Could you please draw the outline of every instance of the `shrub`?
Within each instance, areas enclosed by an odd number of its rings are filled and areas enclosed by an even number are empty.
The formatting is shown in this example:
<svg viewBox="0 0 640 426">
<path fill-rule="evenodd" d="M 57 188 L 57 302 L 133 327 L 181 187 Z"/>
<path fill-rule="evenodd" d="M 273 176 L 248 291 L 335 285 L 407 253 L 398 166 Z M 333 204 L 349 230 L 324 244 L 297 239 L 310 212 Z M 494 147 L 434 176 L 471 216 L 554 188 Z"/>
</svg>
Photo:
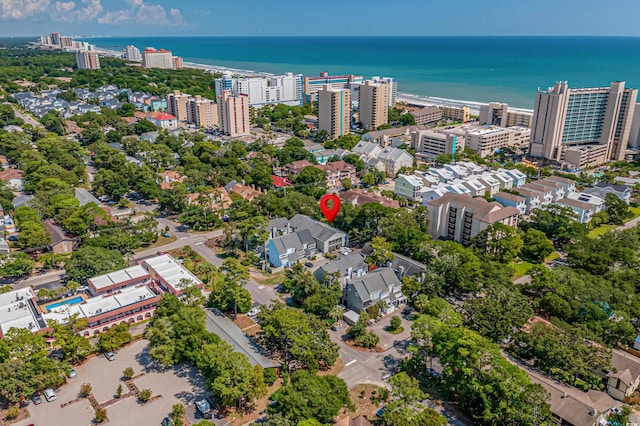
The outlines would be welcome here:
<svg viewBox="0 0 640 426">
<path fill-rule="evenodd" d="M 7 410 L 5 415 L 5 419 L 8 420 L 13 420 L 17 418 L 20 414 L 20 409 L 18 405 L 11 405 Z"/>
<path fill-rule="evenodd" d="M 152 394 L 152 391 L 149 389 L 145 389 L 140 392 L 140 401 L 142 401 L 144 403 L 148 402 L 151 398 Z"/>
<path fill-rule="evenodd" d="M 266 384 L 271 385 L 277 380 L 278 374 L 277 376 L 277 371 L 273 368 L 269 368 L 264 370 L 264 380 Z"/>
<path fill-rule="evenodd" d="M 132 367 L 128 367 L 123 370 L 123 374 L 124 378 L 128 380 L 131 379 L 134 375 L 134 371 Z"/>
<path fill-rule="evenodd" d="M 397 316 L 393 316 L 390 321 L 390 328 L 393 330 L 398 330 L 401 326 L 402 322 L 400 317 L 396 315 Z"/>
<path fill-rule="evenodd" d="M 119 383 L 116 393 L 117 398 L 120 398 L 122 394 L 122 385 L 120 384 Z"/>
<path fill-rule="evenodd" d="M 84 398 L 88 397 L 91 392 L 92 392 L 92 388 L 91 384 L 87 383 L 83 383 L 80 388 L 80 390 L 79 395 Z"/>
<path fill-rule="evenodd" d="M 107 410 L 101 407 L 97 407 L 95 411 L 95 422 L 97 423 L 101 423 L 106 419 L 107 415 Z"/>
</svg>

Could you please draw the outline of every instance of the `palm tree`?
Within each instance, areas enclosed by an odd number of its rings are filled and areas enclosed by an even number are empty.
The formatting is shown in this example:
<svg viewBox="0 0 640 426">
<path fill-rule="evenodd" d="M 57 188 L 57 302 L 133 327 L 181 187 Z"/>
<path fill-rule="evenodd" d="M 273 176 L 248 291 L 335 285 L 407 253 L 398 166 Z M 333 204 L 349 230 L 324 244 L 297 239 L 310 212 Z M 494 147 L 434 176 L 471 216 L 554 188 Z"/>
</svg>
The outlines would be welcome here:
<svg viewBox="0 0 640 426">
<path fill-rule="evenodd" d="M 337 321 L 343 318 L 344 313 L 344 309 L 339 305 L 335 305 L 328 313 L 328 317 L 334 320 L 335 321 Z"/>
</svg>

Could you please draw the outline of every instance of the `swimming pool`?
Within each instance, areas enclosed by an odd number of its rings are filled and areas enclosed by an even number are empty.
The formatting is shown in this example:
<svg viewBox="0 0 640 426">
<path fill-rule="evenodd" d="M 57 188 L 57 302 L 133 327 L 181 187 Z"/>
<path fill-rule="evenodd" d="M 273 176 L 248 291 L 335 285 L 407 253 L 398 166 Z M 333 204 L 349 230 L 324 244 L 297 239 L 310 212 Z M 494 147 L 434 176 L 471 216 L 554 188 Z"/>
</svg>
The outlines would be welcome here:
<svg viewBox="0 0 640 426">
<path fill-rule="evenodd" d="M 58 302 L 47 305 L 44 307 L 47 313 L 56 308 L 66 304 L 73 305 L 81 303 L 85 300 L 82 296 L 75 296 L 75 297 L 67 299 L 62 300 Z"/>
</svg>

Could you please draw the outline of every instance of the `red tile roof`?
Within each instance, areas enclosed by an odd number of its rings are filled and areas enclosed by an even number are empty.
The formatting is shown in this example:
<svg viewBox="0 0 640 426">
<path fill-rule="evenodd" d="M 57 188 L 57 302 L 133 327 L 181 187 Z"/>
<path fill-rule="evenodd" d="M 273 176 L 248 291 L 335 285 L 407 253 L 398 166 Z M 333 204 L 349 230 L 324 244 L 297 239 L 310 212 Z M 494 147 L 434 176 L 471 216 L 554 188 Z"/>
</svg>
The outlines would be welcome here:
<svg viewBox="0 0 640 426">
<path fill-rule="evenodd" d="M 272 178 L 273 184 L 276 188 L 290 186 L 293 184 L 288 179 L 279 177 L 272 174 Z"/>
</svg>

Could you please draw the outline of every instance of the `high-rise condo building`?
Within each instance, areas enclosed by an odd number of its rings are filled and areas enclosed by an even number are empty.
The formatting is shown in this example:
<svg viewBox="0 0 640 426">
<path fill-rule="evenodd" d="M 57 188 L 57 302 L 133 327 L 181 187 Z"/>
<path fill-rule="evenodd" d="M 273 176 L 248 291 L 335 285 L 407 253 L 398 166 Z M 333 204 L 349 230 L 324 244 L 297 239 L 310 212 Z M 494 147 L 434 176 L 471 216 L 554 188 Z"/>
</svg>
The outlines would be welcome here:
<svg viewBox="0 0 640 426">
<path fill-rule="evenodd" d="M 320 89 L 327 85 L 336 90 L 349 89 L 352 83 L 363 83 L 363 77 L 350 74 L 349 75 L 331 76 L 326 72 L 321 72 L 319 77 L 304 77 L 304 100 L 306 104 L 317 100 L 317 94 Z"/>
<path fill-rule="evenodd" d="M 131 61 L 135 61 L 139 62 L 142 61 L 142 58 L 140 50 L 136 47 L 132 45 L 128 45 L 124 50 L 123 53 L 124 59 Z"/>
<path fill-rule="evenodd" d="M 145 68 L 153 68 L 170 69 L 174 69 L 174 62 L 172 52 L 168 50 L 163 49 L 157 50 L 152 48 L 148 48 L 144 50 L 142 57 L 142 66 Z"/>
<path fill-rule="evenodd" d="M 182 69 L 183 67 L 183 61 L 182 57 L 176 56 L 175 55 L 172 59 L 173 63 L 173 69 Z"/>
<path fill-rule="evenodd" d="M 396 103 L 397 97 L 397 82 L 395 78 L 389 77 L 383 77 L 381 78 L 377 76 L 373 76 L 371 80 L 375 83 L 379 83 L 383 82 L 387 84 L 388 92 L 389 92 L 388 97 L 388 107 L 394 107 Z"/>
<path fill-rule="evenodd" d="M 40 43 L 43 45 L 48 46 L 52 44 L 51 41 L 51 37 L 46 35 L 41 35 L 40 38 Z"/>
<path fill-rule="evenodd" d="M 51 33 L 50 36 L 51 45 L 55 45 L 59 46 L 61 43 L 61 37 L 60 33 L 56 33 Z"/>
<path fill-rule="evenodd" d="M 202 98 L 200 95 L 195 95 L 197 96 L 188 99 L 187 106 L 187 114 L 189 123 L 195 124 L 200 127 L 205 128 L 211 128 L 218 125 L 218 109 L 216 103 L 211 100 Z"/>
<path fill-rule="evenodd" d="M 360 87 L 359 114 L 359 118 L 362 125 L 365 129 L 373 130 L 384 124 L 388 124 L 389 92 L 389 87 L 387 83 L 383 81 L 376 83 L 372 80 L 368 80 Z"/>
<path fill-rule="evenodd" d="M 221 78 L 215 79 L 215 89 L 217 94 L 223 91 L 230 91 L 234 94 L 244 94 L 248 96 L 250 105 L 256 107 L 272 104 L 284 104 L 292 106 L 303 105 L 303 78 L 302 74 L 297 74 L 287 73 L 283 75 L 270 77 L 234 77 L 230 74 L 226 74 Z"/>
<path fill-rule="evenodd" d="M 178 121 L 184 121 L 188 120 L 188 101 L 190 97 L 189 95 L 181 93 L 179 90 L 175 90 L 175 91 L 167 96 L 167 109 L 168 113 L 176 117 Z"/>
<path fill-rule="evenodd" d="M 318 105 L 318 114 L 319 130 L 326 130 L 333 139 L 343 135 L 349 133 L 351 118 L 351 92 L 348 88 L 338 89 L 333 88 L 328 84 L 317 91 Z"/>
<path fill-rule="evenodd" d="M 71 37 L 65 36 L 61 36 L 60 39 L 60 45 L 62 49 L 68 49 L 73 47 L 73 38 Z"/>
<path fill-rule="evenodd" d="M 504 103 L 490 102 L 492 103 L 481 105 L 479 113 L 479 123 L 483 125 L 485 124 L 494 125 L 502 127 L 522 126 L 527 127 L 531 127 L 532 113 L 509 108 L 508 104 Z"/>
<path fill-rule="evenodd" d="M 217 100 L 219 119 L 219 125 L 221 132 L 233 137 L 248 135 L 250 134 L 250 125 L 249 104 L 248 95 L 241 94 L 235 95 L 228 91 L 223 91 L 217 94 Z"/>
<path fill-rule="evenodd" d="M 76 53 L 77 68 L 82 70 L 86 69 L 93 70 L 100 69 L 100 64 L 98 55 L 96 51 L 79 50 Z"/>
<path fill-rule="evenodd" d="M 624 159 L 628 144 L 631 125 L 638 93 L 637 89 L 627 89 L 624 82 L 612 82 L 610 87 L 573 89 L 568 87 L 568 82 L 560 82 L 547 90 L 537 90 L 532 123 L 530 150 L 530 156 L 566 163 L 575 167 L 587 167 Z"/>
</svg>

